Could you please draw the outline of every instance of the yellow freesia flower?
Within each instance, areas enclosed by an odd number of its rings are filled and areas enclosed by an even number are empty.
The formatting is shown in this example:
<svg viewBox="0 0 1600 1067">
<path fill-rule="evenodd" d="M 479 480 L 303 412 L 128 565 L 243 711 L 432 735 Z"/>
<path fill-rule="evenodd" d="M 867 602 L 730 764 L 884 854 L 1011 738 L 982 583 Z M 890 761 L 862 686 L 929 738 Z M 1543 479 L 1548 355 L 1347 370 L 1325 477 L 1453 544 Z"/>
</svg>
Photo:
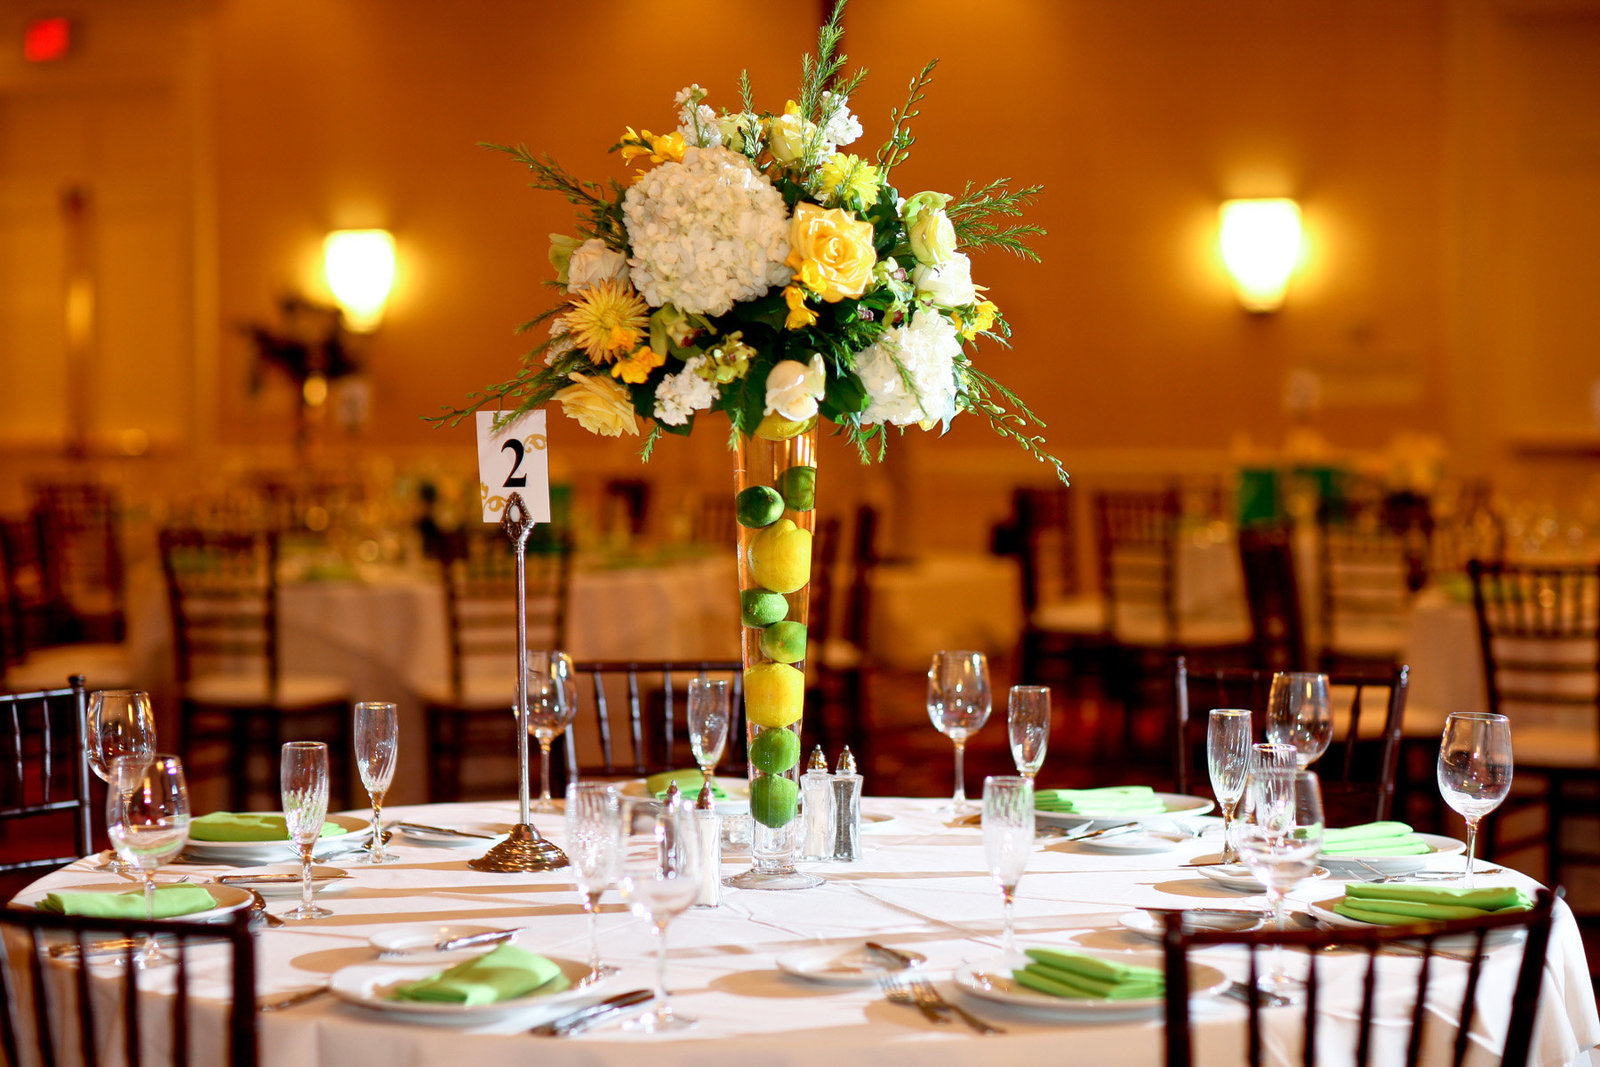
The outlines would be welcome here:
<svg viewBox="0 0 1600 1067">
<path fill-rule="evenodd" d="M 992 301 L 984 300 L 975 305 L 972 316 L 958 332 L 960 337 L 965 340 L 973 340 L 978 334 L 990 329 L 993 325 L 997 316 L 998 308 Z"/>
<path fill-rule="evenodd" d="M 626 383 L 641 384 L 646 381 L 651 370 L 662 365 L 665 361 L 665 355 L 654 351 L 650 345 L 645 344 L 632 353 L 628 358 L 617 362 L 612 366 L 611 375 Z"/>
<path fill-rule="evenodd" d="M 797 285 L 789 285 L 784 290 L 783 295 L 789 309 L 785 322 L 785 328 L 790 330 L 799 329 L 814 324 L 818 318 L 818 314 L 805 305 L 805 291 Z"/>
<path fill-rule="evenodd" d="M 824 209 L 808 202 L 796 203 L 790 231 L 791 252 L 785 263 L 797 272 L 800 283 L 830 303 L 862 296 L 871 277 L 876 255 L 873 245 L 873 225 L 841 209 Z"/>
<path fill-rule="evenodd" d="M 685 143 L 682 133 L 674 132 L 657 136 L 646 130 L 635 132 L 632 127 L 626 127 L 621 143 L 620 153 L 625 163 L 630 163 L 639 157 L 647 155 L 652 165 L 668 161 L 679 162 L 683 159 Z"/>
</svg>

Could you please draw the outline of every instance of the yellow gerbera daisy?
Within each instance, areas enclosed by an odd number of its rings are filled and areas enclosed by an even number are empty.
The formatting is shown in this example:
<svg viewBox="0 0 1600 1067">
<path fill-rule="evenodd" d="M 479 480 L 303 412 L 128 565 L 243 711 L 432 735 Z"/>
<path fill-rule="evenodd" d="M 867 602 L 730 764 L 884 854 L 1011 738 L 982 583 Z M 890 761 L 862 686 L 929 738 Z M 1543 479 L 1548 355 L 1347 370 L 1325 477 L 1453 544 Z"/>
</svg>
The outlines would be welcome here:
<svg viewBox="0 0 1600 1067">
<path fill-rule="evenodd" d="M 634 350 L 645 336 L 648 325 L 648 306 L 629 286 L 610 280 L 603 280 L 574 296 L 571 308 L 566 314 L 567 335 L 597 364 L 608 363 Z"/>
</svg>

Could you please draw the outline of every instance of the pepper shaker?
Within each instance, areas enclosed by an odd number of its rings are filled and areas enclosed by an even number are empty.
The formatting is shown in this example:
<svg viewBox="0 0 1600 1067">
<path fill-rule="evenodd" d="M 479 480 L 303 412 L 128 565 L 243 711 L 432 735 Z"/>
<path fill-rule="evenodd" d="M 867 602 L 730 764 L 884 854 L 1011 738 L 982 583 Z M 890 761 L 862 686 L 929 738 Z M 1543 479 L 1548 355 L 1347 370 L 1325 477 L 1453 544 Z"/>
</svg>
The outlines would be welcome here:
<svg viewBox="0 0 1600 1067">
<path fill-rule="evenodd" d="M 828 771 L 825 756 L 819 744 L 814 750 L 808 762 L 807 770 L 801 776 L 802 806 L 805 822 L 805 833 L 800 855 L 802 860 L 826 860 L 834 857 L 834 796 L 831 775 Z"/>
<path fill-rule="evenodd" d="M 695 907 L 716 907 L 720 903 L 721 829 L 721 819 L 709 790 L 702 790 L 696 802 L 693 814 L 701 861 L 700 880 L 695 903 Z"/>
<path fill-rule="evenodd" d="M 841 754 L 832 781 L 834 817 L 834 837 L 832 858 L 836 861 L 851 862 L 861 859 L 860 838 L 861 815 L 860 806 L 863 778 L 857 771 L 857 762 L 847 746 Z"/>
</svg>

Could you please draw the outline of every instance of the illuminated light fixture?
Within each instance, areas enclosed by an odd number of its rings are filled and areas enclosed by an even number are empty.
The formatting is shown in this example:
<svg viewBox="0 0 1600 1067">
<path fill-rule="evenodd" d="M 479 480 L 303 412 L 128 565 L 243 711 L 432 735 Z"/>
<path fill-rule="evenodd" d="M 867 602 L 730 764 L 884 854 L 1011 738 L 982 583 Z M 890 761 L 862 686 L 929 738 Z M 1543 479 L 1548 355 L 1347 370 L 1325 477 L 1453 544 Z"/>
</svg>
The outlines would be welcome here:
<svg viewBox="0 0 1600 1067">
<path fill-rule="evenodd" d="M 23 45 L 23 58 L 30 63 L 47 63 L 60 61 L 66 58 L 72 48 L 72 23 L 68 18 L 56 16 L 31 19 L 24 28 Z"/>
<path fill-rule="evenodd" d="M 333 231 L 324 240 L 324 269 L 328 285 L 345 316 L 346 325 L 355 332 L 366 333 L 375 330 L 381 322 L 395 275 L 395 247 L 392 234 L 380 229 Z"/>
<path fill-rule="evenodd" d="M 1232 278 L 1239 301 L 1246 310 L 1256 314 L 1277 311 L 1283 304 L 1287 285 L 1300 256 L 1302 232 L 1299 206 L 1294 200 L 1286 198 L 1229 200 L 1222 204 L 1220 210 L 1220 238 L 1222 258 Z"/>
</svg>

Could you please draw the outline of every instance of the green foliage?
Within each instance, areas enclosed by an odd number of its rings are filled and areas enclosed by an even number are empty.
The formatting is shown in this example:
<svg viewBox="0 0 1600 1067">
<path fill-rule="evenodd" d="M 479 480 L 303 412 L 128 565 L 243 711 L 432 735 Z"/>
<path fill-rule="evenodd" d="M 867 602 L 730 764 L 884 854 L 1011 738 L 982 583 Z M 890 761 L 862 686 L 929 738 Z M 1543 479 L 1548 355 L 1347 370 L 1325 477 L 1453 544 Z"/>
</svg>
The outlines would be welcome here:
<svg viewBox="0 0 1600 1067">
<path fill-rule="evenodd" d="M 966 249 L 998 248 L 1038 263 L 1039 257 L 1027 243 L 1028 238 L 1045 235 L 1046 230 L 1035 224 L 1004 224 L 1004 217 L 1021 217 L 1025 206 L 1030 205 L 1042 190 L 1042 186 L 1035 185 L 1013 190 L 1008 188 L 1009 178 L 1000 178 L 976 188 L 969 180 L 961 193 L 947 205 L 946 212 L 961 246 Z"/>
</svg>

